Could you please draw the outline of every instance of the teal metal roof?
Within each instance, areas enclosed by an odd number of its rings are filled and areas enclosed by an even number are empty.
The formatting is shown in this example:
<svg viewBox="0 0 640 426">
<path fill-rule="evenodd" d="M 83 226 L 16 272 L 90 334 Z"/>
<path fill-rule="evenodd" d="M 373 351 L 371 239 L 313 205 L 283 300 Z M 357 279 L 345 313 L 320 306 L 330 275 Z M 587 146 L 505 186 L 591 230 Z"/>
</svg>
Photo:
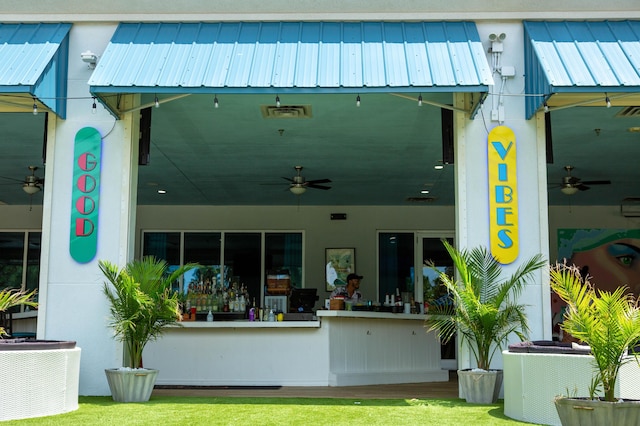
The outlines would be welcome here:
<svg viewBox="0 0 640 426">
<path fill-rule="evenodd" d="M 527 96 L 526 111 L 528 119 L 542 106 L 547 98 L 555 93 L 571 93 L 640 92 L 640 21 L 560 21 L 556 22 L 542 21 L 524 21 L 525 39 L 525 89 L 527 94 L 540 96 Z"/>
<path fill-rule="evenodd" d="M 68 35 L 71 25 L 63 23 L 49 24 L 0 24 L 0 93 L 11 94 L 28 94 L 37 99 L 60 117 L 65 118 L 66 114 L 68 47 Z"/>
<path fill-rule="evenodd" d="M 89 81 L 91 93 L 217 93 L 334 92 L 397 91 L 486 92 L 493 79 L 475 24 L 468 22 L 240 22 L 236 23 L 120 23 Z"/>
</svg>

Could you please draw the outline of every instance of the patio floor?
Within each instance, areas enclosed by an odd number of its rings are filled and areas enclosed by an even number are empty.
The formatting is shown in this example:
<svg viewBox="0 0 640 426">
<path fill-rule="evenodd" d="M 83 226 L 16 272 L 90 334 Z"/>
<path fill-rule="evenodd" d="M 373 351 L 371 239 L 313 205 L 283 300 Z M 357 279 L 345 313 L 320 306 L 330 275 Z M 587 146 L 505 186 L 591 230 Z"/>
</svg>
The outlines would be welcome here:
<svg viewBox="0 0 640 426">
<path fill-rule="evenodd" d="M 230 386 L 192 387 L 182 386 L 178 387 L 160 386 L 155 386 L 152 396 L 169 396 L 232 397 L 298 397 L 321 398 L 380 399 L 393 399 L 458 398 L 458 384 L 456 372 L 450 370 L 450 380 L 446 382 L 401 384 L 358 386 L 328 387 L 303 387 L 299 386 L 289 387 L 244 387 Z"/>
</svg>

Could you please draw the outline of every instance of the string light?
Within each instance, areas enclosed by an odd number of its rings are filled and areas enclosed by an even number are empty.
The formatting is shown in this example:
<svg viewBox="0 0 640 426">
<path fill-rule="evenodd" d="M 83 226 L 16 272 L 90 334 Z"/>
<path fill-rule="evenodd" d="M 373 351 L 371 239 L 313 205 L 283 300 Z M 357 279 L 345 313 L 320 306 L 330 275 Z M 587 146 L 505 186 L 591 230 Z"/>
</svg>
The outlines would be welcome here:
<svg viewBox="0 0 640 426">
<path fill-rule="evenodd" d="M 422 106 L 423 102 L 423 97 L 422 99 L 421 93 L 418 98 L 418 106 Z"/>
<path fill-rule="evenodd" d="M 157 108 L 161 107 L 160 106 L 159 100 L 156 94 L 154 102 L 155 103 L 155 107 Z"/>
<path fill-rule="evenodd" d="M 37 98 L 33 97 L 33 115 L 37 115 L 38 113 L 38 109 L 36 101 L 36 99 Z"/>
<path fill-rule="evenodd" d="M 359 95 L 357 95 L 356 102 L 356 106 L 359 107 L 360 107 L 361 101 L 361 99 Z"/>
<path fill-rule="evenodd" d="M 280 99 L 278 95 L 276 97 L 276 107 L 280 107 L 281 103 L 280 105 Z"/>
<path fill-rule="evenodd" d="M 544 111 L 545 113 L 549 112 L 549 108 L 547 103 L 545 100 L 544 105 Z"/>
<path fill-rule="evenodd" d="M 605 97 L 606 107 L 609 108 L 611 107 L 611 103 L 610 98 L 609 98 L 607 93 L 605 93 Z"/>
<path fill-rule="evenodd" d="M 92 114 L 96 114 L 97 112 L 96 97 L 93 97 L 92 112 Z"/>
<path fill-rule="evenodd" d="M 219 102 L 217 96 L 218 95 L 214 95 L 214 108 L 219 108 Z"/>
</svg>

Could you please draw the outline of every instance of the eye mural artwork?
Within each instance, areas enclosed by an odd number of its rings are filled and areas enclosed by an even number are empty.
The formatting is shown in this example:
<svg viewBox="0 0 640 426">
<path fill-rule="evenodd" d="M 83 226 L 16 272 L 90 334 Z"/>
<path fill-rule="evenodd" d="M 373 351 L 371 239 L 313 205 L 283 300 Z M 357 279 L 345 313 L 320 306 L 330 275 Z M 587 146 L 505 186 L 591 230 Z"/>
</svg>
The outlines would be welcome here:
<svg viewBox="0 0 640 426">
<path fill-rule="evenodd" d="M 73 182 L 70 231 L 70 256 L 79 263 L 86 263 L 92 260 L 97 252 L 100 182 L 101 156 L 101 136 L 95 128 L 85 127 L 76 132 L 74 150 Z"/>
<path fill-rule="evenodd" d="M 497 126 L 488 134 L 488 166 L 490 225 L 490 243 L 492 255 L 502 264 L 511 264 L 519 255 L 517 181 L 516 164 L 516 140 L 514 132 L 506 126 Z"/>
</svg>

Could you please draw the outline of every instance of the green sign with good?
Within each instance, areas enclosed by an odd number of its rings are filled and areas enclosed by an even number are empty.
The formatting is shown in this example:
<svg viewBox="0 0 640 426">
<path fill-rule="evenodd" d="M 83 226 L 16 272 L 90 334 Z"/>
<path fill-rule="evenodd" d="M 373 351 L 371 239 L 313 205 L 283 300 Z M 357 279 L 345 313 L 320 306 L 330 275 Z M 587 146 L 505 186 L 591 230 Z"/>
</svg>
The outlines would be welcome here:
<svg viewBox="0 0 640 426">
<path fill-rule="evenodd" d="M 70 256 L 79 263 L 87 263 L 95 257 L 97 252 L 100 184 L 101 148 L 101 136 L 95 128 L 86 127 L 79 130 L 75 136 L 74 153 L 73 181 L 70 232 Z"/>
</svg>

